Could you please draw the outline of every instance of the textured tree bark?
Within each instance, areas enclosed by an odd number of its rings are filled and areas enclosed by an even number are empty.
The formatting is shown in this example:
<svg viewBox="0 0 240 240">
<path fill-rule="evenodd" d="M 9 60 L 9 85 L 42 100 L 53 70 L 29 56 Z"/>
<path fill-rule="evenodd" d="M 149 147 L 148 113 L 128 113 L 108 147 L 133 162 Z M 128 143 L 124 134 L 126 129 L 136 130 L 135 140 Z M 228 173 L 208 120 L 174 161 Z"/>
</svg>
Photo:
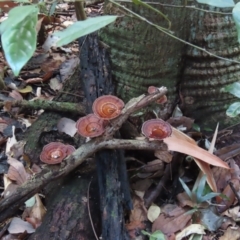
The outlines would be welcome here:
<svg viewBox="0 0 240 240">
<path fill-rule="evenodd" d="M 96 153 L 95 157 L 97 163 L 98 181 L 100 192 L 100 205 L 102 221 L 102 238 L 108 240 L 112 239 L 119 240 L 125 240 L 129 239 L 125 226 L 123 212 L 123 202 L 128 209 L 132 208 L 129 184 L 126 169 L 126 165 L 124 157 L 123 150 L 103 150 Z M 104 95 L 113 94 L 114 88 L 113 84 L 109 59 L 109 54 L 107 54 L 106 49 L 100 45 L 98 35 L 94 34 L 91 34 L 86 37 L 80 38 L 78 43 L 81 47 L 81 78 L 87 104 L 87 113 L 92 113 L 92 104 L 97 97 Z"/>
<path fill-rule="evenodd" d="M 113 74 L 117 87 L 117 92 L 125 101 L 146 91 L 149 85 L 161 86 L 162 85 L 168 87 L 168 103 L 163 108 L 157 107 L 158 117 L 167 118 L 171 112 L 177 101 L 180 102 L 185 115 L 192 117 L 202 126 L 214 129 L 218 121 L 221 128 L 240 121 L 239 118 L 230 119 L 225 113 L 226 108 L 238 99 L 230 95 L 221 92 L 220 89 L 230 83 L 238 81 L 239 69 L 239 64 L 233 63 L 218 59 L 192 47 L 183 44 L 159 31 L 145 22 L 138 20 L 133 17 L 124 16 L 120 18 L 114 23 L 101 30 L 101 37 L 106 44 L 111 48 L 111 57 L 113 65 Z M 183 6 L 184 1 L 177 0 L 146 1 L 168 16 L 172 24 L 171 29 L 175 36 L 190 42 L 222 57 L 240 61 L 240 56 L 239 45 L 237 41 L 237 37 L 236 28 L 232 19 L 231 13 L 231 9 L 217 9 L 204 4 L 199 4 L 197 6 L 206 10 L 216 11 L 229 14 L 206 13 L 200 10 L 194 10 L 187 8 L 174 6 Z M 167 27 L 167 21 L 160 16 L 146 8 L 122 1 L 121 4 L 162 27 Z M 110 14 L 123 14 L 122 10 L 106 0 L 105 5 L 105 13 Z"/>
<path fill-rule="evenodd" d="M 125 102 L 131 98 L 147 92 L 148 86 L 153 85 L 159 87 L 164 86 L 168 88 L 168 103 L 159 113 L 159 117 L 168 117 L 176 103 L 177 93 L 177 84 L 180 80 L 180 76 L 183 65 L 182 58 L 185 48 L 184 44 L 174 39 L 159 31 L 145 22 L 139 20 L 132 17 L 125 16 L 119 18 L 115 23 L 108 26 L 100 31 L 100 35 L 102 39 L 111 49 L 112 71 L 117 89 L 117 93 Z M 172 25 L 171 29 L 178 38 L 186 39 L 189 31 L 189 23 L 187 19 L 188 10 L 184 8 L 172 8 L 170 5 L 182 5 L 183 0 L 164 0 L 162 1 L 156 1 L 152 6 L 158 9 L 166 15 L 170 20 Z M 160 15 L 144 7 L 121 1 L 121 4 L 158 25 L 162 27 L 168 28 L 168 22 Z M 105 10 L 105 14 L 123 14 L 116 6 L 106 1 Z M 169 7 L 159 5 L 159 3 L 167 3 Z"/>
<path fill-rule="evenodd" d="M 46 196 L 47 202 L 47 213 L 42 224 L 29 239 L 30 240 L 48 239 L 49 240 L 76 240 L 74 239 L 84 240 L 95 239 L 94 233 L 91 225 L 89 213 L 91 214 L 95 231 L 96 231 L 99 236 L 101 223 L 100 223 L 99 198 L 98 191 L 95 191 L 98 187 L 96 175 L 95 171 L 86 175 L 73 174 L 66 179 L 63 184 L 55 185 L 54 190 L 50 192 L 50 194 Z M 88 185 L 92 181 L 91 185 L 88 199 Z M 91 181 L 93 176 L 95 180 Z M 89 202 L 89 210 L 88 207 L 88 200 Z"/>
<path fill-rule="evenodd" d="M 239 122 L 239 118 L 231 118 L 226 116 L 226 110 L 231 103 L 238 101 L 238 99 L 232 95 L 227 93 L 221 92 L 221 88 L 231 83 L 239 81 L 240 68 L 240 64 L 220 59 L 210 56 L 200 50 L 188 46 L 186 52 L 185 65 L 181 85 L 181 93 L 183 101 L 183 108 L 186 115 L 195 118 L 200 125 L 214 129 L 216 126 L 217 122 L 220 122 L 220 128 Z M 221 9 L 210 7 L 207 5 L 199 4 L 196 6 L 203 9 L 223 13 L 221 14 L 194 10 L 189 16 L 190 16 L 191 25 L 189 39 L 188 41 L 207 50 L 208 51 L 221 57 L 233 60 L 240 61 L 240 49 L 237 37 L 237 30 L 234 22 L 232 18 L 232 9 L 228 8 Z"/>
</svg>

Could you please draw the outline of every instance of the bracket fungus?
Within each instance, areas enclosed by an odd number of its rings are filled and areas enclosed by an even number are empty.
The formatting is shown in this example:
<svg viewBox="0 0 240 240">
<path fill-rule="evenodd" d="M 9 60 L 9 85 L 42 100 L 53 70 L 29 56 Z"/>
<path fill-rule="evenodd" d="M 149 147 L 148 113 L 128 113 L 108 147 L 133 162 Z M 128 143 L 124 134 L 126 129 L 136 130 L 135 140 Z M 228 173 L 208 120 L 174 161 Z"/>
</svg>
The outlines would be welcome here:
<svg viewBox="0 0 240 240">
<path fill-rule="evenodd" d="M 115 96 L 111 95 L 105 95 L 96 99 L 93 104 L 92 109 L 95 115 L 99 117 L 100 118 L 108 120 L 113 119 L 117 117 L 121 114 L 121 112 L 124 107 L 124 102 L 120 99 Z"/>
<path fill-rule="evenodd" d="M 65 158 L 69 155 L 76 150 L 73 146 L 64 144 L 59 142 L 51 142 L 43 147 L 43 149 L 40 155 L 40 160 L 45 163 L 50 164 L 57 164 L 62 162 L 64 158 Z"/>
<path fill-rule="evenodd" d="M 89 137 L 91 138 L 99 136 L 103 134 L 105 130 L 105 120 L 98 117 L 94 114 L 88 114 L 88 115 L 79 119 L 76 124 L 76 127 L 79 134 L 84 137 Z"/>
<path fill-rule="evenodd" d="M 156 139 L 157 140 L 161 140 L 170 136 L 172 132 L 172 129 L 170 124 L 166 122 L 161 119 L 150 119 L 152 120 L 145 121 L 142 126 L 142 133 L 148 138 Z"/>
<path fill-rule="evenodd" d="M 148 91 L 149 94 L 157 93 L 159 90 L 157 87 L 153 86 L 149 86 Z M 166 103 L 167 102 L 167 98 L 166 95 L 164 95 L 156 101 L 156 103 L 161 104 Z"/>
</svg>

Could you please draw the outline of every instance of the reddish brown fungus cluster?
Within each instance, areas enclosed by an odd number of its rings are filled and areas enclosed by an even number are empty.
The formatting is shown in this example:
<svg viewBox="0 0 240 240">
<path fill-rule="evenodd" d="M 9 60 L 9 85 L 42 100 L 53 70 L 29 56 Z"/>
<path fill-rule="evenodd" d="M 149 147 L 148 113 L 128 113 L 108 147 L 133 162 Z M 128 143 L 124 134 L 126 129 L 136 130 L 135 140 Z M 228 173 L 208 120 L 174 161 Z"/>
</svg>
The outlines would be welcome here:
<svg viewBox="0 0 240 240">
<path fill-rule="evenodd" d="M 43 147 L 43 149 L 40 155 L 40 160 L 45 163 L 50 164 L 57 164 L 62 162 L 64 158 L 65 158 L 69 155 L 76 150 L 72 145 L 66 145 L 62 143 L 58 142 L 51 142 Z"/>
<path fill-rule="evenodd" d="M 114 96 L 110 95 L 105 95 L 100 97 L 95 100 L 92 107 L 93 113 L 79 119 L 76 124 L 76 129 L 77 127 L 78 132 L 81 136 L 93 138 L 101 135 L 104 133 L 107 122 L 106 120 L 110 120 L 115 118 L 119 116 L 121 112 L 124 107 L 124 102 L 120 99 Z"/>
<path fill-rule="evenodd" d="M 161 119 L 152 119 L 143 123 L 142 128 L 142 133 L 148 138 L 156 139 L 157 140 L 161 140 L 165 138 L 170 136 L 172 133 L 172 129 L 170 124 L 166 122 Z"/>
<path fill-rule="evenodd" d="M 106 95 L 98 98 L 94 101 L 92 109 L 93 113 L 81 118 L 77 121 L 76 126 L 78 132 L 81 136 L 93 138 L 102 135 L 109 120 L 116 118 L 120 115 L 124 106 L 124 102 L 120 99 L 114 96 L 110 95 Z M 50 164 L 56 164 L 62 162 L 62 160 L 72 153 L 75 149 L 73 146 L 64 144 L 59 142 L 53 142 L 46 145 L 43 149 L 40 155 L 40 160 L 45 163 Z M 161 140 L 171 135 L 172 131 L 170 124 L 160 119 L 153 119 L 147 121 L 143 123 L 142 128 L 142 133 L 148 138 L 156 139 Z M 156 93 L 154 92 L 159 91 L 158 88 L 151 86 L 148 90 L 148 94 Z"/>
<path fill-rule="evenodd" d="M 159 92 L 159 89 L 157 87 L 153 86 L 149 86 L 148 91 L 149 94 L 151 94 Z M 166 95 L 164 95 L 156 101 L 156 103 L 161 104 L 166 103 L 167 102 L 167 98 Z"/>
</svg>

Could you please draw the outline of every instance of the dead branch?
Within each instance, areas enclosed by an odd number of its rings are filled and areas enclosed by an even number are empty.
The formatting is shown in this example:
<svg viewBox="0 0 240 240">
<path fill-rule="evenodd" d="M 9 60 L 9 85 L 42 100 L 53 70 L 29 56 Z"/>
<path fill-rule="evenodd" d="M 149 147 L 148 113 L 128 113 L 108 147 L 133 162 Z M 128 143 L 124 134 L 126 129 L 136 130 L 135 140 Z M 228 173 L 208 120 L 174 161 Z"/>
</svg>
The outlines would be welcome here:
<svg viewBox="0 0 240 240">
<path fill-rule="evenodd" d="M 40 109 L 53 111 L 64 112 L 72 113 L 81 115 L 85 115 L 86 110 L 84 106 L 80 103 L 62 102 L 50 101 L 48 100 L 38 99 L 36 100 L 29 101 L 25 100 L 17 100 L 0 102 L 0 107 L 2 107 L 7 106 L 8 108 L 15 107 L 19 107 L 23 109 L 29 109 L 36 110 L 40 110 Z"/>
<path fill-rule="evenodd" d="M 13 194 L 6 198 L 0 201 L 0 222 L 13 215 L 18 208 L 28 199 L 31 197 L 50 182 L 66 175 L 72 171 L 77 167 L 88 157 L 92 155 L 96 152 L 102 149 L 120 149 L 153 150 L 160 150 L 167 151 L 167 146 L 163 142 L 155 141 L 150 142 L 147 140 L 131 140 L 111 139 L 114 133 L 116 132 L 132 113 L 144 107 L 160 98 L 166 94 L 167 90 L 164 86 L 158 92 L 147 96 L 143 95 L 137 98 L 133 99 L 127 104 L 123 110 L 122 115 L 110 122 L 109 126 L 106 129 L 104 135 L 94 139 L 79 147 L 73 154 L 66 158 L 66 160 L 62 162 L 60 166 L 47 166 L 43 169 L 41 173 L 37 174 L 31 179 L 17 189 Z"/>
</svg>

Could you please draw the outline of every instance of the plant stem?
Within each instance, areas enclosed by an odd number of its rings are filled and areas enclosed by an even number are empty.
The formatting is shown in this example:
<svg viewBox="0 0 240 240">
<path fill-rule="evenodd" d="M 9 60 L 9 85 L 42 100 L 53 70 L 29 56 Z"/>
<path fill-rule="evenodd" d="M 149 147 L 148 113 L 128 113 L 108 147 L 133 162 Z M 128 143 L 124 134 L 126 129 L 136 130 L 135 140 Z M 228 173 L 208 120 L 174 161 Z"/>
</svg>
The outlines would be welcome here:
<svg viewBox="0 0 240 240">
<path fill-rule="evenodd" d="M 75 5 L 75 9 L 77 20 L 80 21 L 86 20 L 87 16 L 86 18 L 86 14 L 84 8 L 84 1 L 79 0 L 75 0 L 74 5 Z"/>
</svg>

